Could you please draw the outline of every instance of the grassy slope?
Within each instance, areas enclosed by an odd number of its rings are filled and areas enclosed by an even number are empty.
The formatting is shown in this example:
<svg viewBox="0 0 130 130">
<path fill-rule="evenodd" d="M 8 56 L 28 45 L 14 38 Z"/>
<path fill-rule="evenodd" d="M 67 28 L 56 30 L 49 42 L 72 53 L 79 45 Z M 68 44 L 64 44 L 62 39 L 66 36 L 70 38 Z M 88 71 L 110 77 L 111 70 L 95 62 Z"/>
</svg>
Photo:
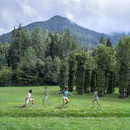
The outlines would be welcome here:
<svg viewBox="0 0 130 130">
<path fill-rule="evenodd" d="M 57 87 L 49 87 L 50 95 L 47 101 L 43 107 L 42 105 L 42 101 L 44 88 L 42 87 L 7 87 L 5 88 L 0 88 L 0 129 L 6 129 L 4 128 L 13 129 L 29 129 L 27 128 L 34 129 L 42 129 L 46 128 L 51 129 L 78 129 L 76 128 L 85 129 L 119 129 L 119 128 L 124 129 L 129 129 L 130 125 L 129 123 L 130 121 L 130 97 L 126 99 L 119 99 L 117 93 L 100 98 L 100 102 L 103 108 L 103 110 L 100 109 L 97 104 L 95 104 L 95 108 L 92 108 L 91 101 L 92 93 L 91 93 L 87 95 L 77 95 L 75 91 L 72 93 L 76 96 L 72 97 L 68 96 L 70 101 L 70 103 L 63 109 L 61 109 L 62 99 L 62 95 L 54 93 L 60 89 Z M 35 101 L 35 106 L 32 108 L 30 103 L 26 108 L 19 108 L 20 105 L 21 107 L 24 103 L 24 99 L 27 93 L 30 88 L 34 90 L 33 91 L 32 97 Z"/>
</svg>

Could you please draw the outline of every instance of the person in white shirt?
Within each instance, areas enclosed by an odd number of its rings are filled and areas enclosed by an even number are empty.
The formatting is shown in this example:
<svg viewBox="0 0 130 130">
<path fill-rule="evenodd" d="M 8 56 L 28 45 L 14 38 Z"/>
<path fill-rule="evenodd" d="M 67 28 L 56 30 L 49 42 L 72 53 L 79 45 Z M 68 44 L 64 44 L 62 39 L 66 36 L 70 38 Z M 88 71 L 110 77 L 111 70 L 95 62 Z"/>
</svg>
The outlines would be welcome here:
<svg viewBox="0 0 130 130">
<path fill-rule="evenodd" d="M 35 100 L 31 99 L 32 90 L 30 89 L 25 99 L 25 104 L 21 107 L 25 107 L 28 103 L 29 102 L 31 102 L 33 107 L 34 105 L 34 101 Z"/>
</svg>

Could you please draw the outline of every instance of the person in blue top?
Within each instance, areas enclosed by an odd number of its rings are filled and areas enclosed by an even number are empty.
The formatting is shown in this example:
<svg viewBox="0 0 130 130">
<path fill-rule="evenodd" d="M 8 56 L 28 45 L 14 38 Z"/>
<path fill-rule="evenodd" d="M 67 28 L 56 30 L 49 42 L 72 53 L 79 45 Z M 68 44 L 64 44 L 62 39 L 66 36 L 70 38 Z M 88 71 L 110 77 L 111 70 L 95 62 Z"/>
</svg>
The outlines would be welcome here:
<svg viewBox="0 0 130 130">
<path fill-rule="evenodd" d="M 65 87 L 65 90 L 64 90 L 57 92 L 58 94 L 63 93 L 63 98 L 62 96 L 63 100 L 62 109 L 68 102 L 69 104 L 69 101 L 67 97 L 67 93 L 68 94 L 72 96 L 75 96 L 73 95 L 72 94 L 68 92 L 68 87 Z M 67 102 L 65 104 L 65 99 Z"/>
<path fill-rule="evenodd" d="M 100 106 L 98 94 L 97 93 L 95 88 L 93 98 L 94 98 L 92 102 L 93 106 L 94 109 L 94 103 L 96 100 L 97 103 L 100 107 L 102 110 L 101 104 Z"/>
</svg>

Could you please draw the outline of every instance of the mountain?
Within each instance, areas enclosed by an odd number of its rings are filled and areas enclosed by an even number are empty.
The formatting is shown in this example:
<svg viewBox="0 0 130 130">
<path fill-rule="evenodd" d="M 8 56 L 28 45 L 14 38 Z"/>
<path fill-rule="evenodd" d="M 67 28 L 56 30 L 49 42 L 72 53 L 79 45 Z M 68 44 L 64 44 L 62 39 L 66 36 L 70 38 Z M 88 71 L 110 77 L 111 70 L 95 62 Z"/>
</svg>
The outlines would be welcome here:
<svg viewBox="0 0 130 130">
<path fill-rule="evenodd" d="M 103 36 L 107 40 L 108 37 L 110 37 L 113 44 L 115 46 L 116 42 L 117 44 L 118 39 L 122 37 L 123 35 L 122 33 L 120 34 L 117 33 L 110 35 L 102 33 L 100 33 L 84 28 L 80 26 L 68 19 L 64 17 L 59 16 L 55 16 L 50 19 L 46 21 L 35 22 L 21 28 L 23 29 L 28 28 L 28 29 L 32 34 L 32 32 L 36 27 L 40 27 L 42 30 L 43 32 L 46 29 L 51 30 L 53 33 L 57 31 L 61 31 L 63 30 L 65 31 L 69 26 L 70 31 L 72 35 L 72 36 L 76 34 L 78 39 L 79 44 L 83 46 L 84 47 L 89 47 L 96 46 L 99 42 L 100 37 Z M 12 32 L 9 32 L 9 33 L 1 35 L 0 37 L 0 41 L 1 43 L 5 43 L 6 42 L 11 43 L 11 40 Z"/>
</svg>

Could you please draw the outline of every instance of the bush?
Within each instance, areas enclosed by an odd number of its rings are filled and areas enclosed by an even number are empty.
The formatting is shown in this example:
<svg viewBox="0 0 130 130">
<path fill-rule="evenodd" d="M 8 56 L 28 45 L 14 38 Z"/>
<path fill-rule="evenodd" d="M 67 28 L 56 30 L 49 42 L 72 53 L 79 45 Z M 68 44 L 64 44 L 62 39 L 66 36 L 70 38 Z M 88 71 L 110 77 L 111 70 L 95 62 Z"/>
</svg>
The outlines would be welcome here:
<svg viewBox="0 0 130 130">
<path fill-rule="evenodd" d="M 9 86 L 11 83 L 12 72 L 9 68 L 5 68 L 1 70 L 0 73 L 0 86 Z"/>
</svg>

